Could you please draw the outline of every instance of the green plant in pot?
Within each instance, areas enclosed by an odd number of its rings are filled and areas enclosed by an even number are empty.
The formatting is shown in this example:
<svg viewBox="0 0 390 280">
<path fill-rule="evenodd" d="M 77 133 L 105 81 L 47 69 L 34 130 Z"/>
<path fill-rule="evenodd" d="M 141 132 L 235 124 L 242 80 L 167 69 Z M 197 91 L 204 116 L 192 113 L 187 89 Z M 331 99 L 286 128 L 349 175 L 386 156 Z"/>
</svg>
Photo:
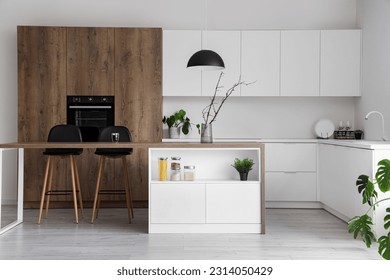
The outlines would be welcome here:
<svg viewBox="0 0 390 280">
<path fill-rule="evenodd" d="M 390 160 L 386 159 L 380 161 L 379 162 L 377 171 L 375 175 L 375 180 L 371 180 L 368 175 L 360 175 L 357 180 L 356 184 L 358 191 L 362 196 L 362 204 L 368 204 L 369 208 L 363 215 L 352 218 L 348 223 L 348 229 L 349 233 L 353 233 L 355 239 L 360 235 L 363 241 L 369 249 L 373 241 L 379 243 L 378 252 L 384 259 L 390 260 L 390 197 L 382 195 L 378 201 L 378 192 L 376 191 L 375 184 L 378 186 L 379 191 L 384 194 L 390 191 Z M 384 235 L 378 238 L 376 236 L 373 227 L 374 225 L 371 216 L 374 216 L 379 208 L 381 212 L 385 210 L 383 224 L 384 229 L 388 231 Z M 379 226 L 379 220 L 375 221 Z M 372 215 L 368 215 L 371 211 Z"/>
<path fill-rule="evenodd" d="M 190 120 L 186 115 L 186 111 L 182 109 L 181 109 L 168 117 L 166 116 L 163 117 L 162 122 L 168 126 L 169 130 L 169 137 L 172 138 L 180 138 L 180 132 L 184 132 L 182 133 L 186 135 L 188 134 L 190 129 L 191 129 L 191 124 Z M 198 129 L 198 133 L 199 132 L 200 126 L 199 124 L 195 124 Z"/>
<path fill-rule="evenodd" d="M 250 170 L 252 170 L 254 163 L 253 159 L 247 158 L 240 159 L 236 158 L 235 157 L 234 163 L 232 166 L 239 172 L 241 181 L 247 181 L 248 174 Z"/>
</svg>

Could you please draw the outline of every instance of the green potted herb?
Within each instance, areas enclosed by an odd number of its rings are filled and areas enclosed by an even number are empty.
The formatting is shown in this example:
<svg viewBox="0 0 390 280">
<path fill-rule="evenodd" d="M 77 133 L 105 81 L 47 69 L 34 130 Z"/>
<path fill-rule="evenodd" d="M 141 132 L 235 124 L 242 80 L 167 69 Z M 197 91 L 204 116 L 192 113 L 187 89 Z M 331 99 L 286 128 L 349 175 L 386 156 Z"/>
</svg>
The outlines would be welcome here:
<svg viewBox="0 0 390 280">
<path fill-rule="evenodd" d="M 236 158 L 233 165 L 232 166 L 239 172 L 241 181 L 247 181 L 248 174 L 251 169 L 252 171 L 253 164 L 254 166 L 254 162 L 252 159 L 246 158 L 240 159 Z"/>
<path fill-rule="evenodd" d="M 163 117 L 162 122 L 168 126 L 169 130 L 169 137 L 172 138 L 180 138 L 180 132 L 184 132 L 182 133 L 186 135 L 189 133 L 189 129 L 191 128 L 191 124 L 190 120 L 186 115 L 186 111 L 182 109 L 181 109 L 168 117 L 166 116 Z M 198 129 L 199 132 L 200 125 L 196 123 L 196 126 Z"/>
</svg>

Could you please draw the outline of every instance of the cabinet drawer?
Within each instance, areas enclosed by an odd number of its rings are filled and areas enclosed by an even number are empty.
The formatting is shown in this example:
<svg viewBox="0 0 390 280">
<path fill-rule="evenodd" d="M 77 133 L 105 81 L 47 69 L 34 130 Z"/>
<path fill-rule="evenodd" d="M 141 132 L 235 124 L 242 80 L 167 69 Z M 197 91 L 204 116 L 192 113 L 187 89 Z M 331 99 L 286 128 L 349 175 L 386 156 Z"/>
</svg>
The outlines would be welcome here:
<svg viewBox="0 0 390 280">
<path fill-rule="evenodd" d="M 266 171 L 300 171 L 315 172 L 316 170 L 317 154 L 316 149 L 317 145 L 313 143 L 314 144 L 282 143 L 269 143 L 271 144 L 266 144 L 265 155 L 266 162 L 265 167 Z"/>
<path fill-rule="evenodd" d="M 151 205 L 150 214 L 151 223 L 205 223 L 205 184 L 170 184 L 151 184 L 150 205 Z"/>
<path fill-rule="evenodd" d="M 316 173 L 296 173 L 274 172 L 266 172 L 266 201 L 317 201 L 317 178 Z"/>
<path fill-rule="evenodd" d="M 232 184 L 206 184 L 206 195 L 207 199 L 206 206 L 206 223 L 260 223 L 260 214 L 261 210 L 260 203 L 260 188 L 259 183 L 236 183 Z"/>
</svg>

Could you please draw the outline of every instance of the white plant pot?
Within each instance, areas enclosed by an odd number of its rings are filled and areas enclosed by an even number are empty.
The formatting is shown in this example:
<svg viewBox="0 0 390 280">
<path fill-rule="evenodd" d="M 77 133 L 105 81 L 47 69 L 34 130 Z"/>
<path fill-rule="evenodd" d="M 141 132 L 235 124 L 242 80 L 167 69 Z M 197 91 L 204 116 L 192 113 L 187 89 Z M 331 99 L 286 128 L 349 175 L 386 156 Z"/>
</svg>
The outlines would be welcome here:
<svg viewBox="0 0 390 280">
<path fill-rule="evenodd" d="M 169 138 L 176 139 L 180 138 L 180 136 L 181 128 L 179 127 L 170 127 L 169 130 Z"/>
</svg>

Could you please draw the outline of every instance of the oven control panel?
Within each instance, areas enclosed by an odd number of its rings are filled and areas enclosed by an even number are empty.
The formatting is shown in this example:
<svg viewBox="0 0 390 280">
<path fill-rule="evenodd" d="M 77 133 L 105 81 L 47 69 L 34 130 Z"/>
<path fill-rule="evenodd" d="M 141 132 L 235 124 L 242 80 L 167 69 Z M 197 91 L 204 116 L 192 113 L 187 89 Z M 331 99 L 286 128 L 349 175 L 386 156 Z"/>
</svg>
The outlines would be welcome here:
<svg viewBox="0 0 390 280">
<path fill-rule="evenodd" d="M 114 96 L 67 96 L 67 104 L 110 104 L 114 103 Z"/>
</svg>

